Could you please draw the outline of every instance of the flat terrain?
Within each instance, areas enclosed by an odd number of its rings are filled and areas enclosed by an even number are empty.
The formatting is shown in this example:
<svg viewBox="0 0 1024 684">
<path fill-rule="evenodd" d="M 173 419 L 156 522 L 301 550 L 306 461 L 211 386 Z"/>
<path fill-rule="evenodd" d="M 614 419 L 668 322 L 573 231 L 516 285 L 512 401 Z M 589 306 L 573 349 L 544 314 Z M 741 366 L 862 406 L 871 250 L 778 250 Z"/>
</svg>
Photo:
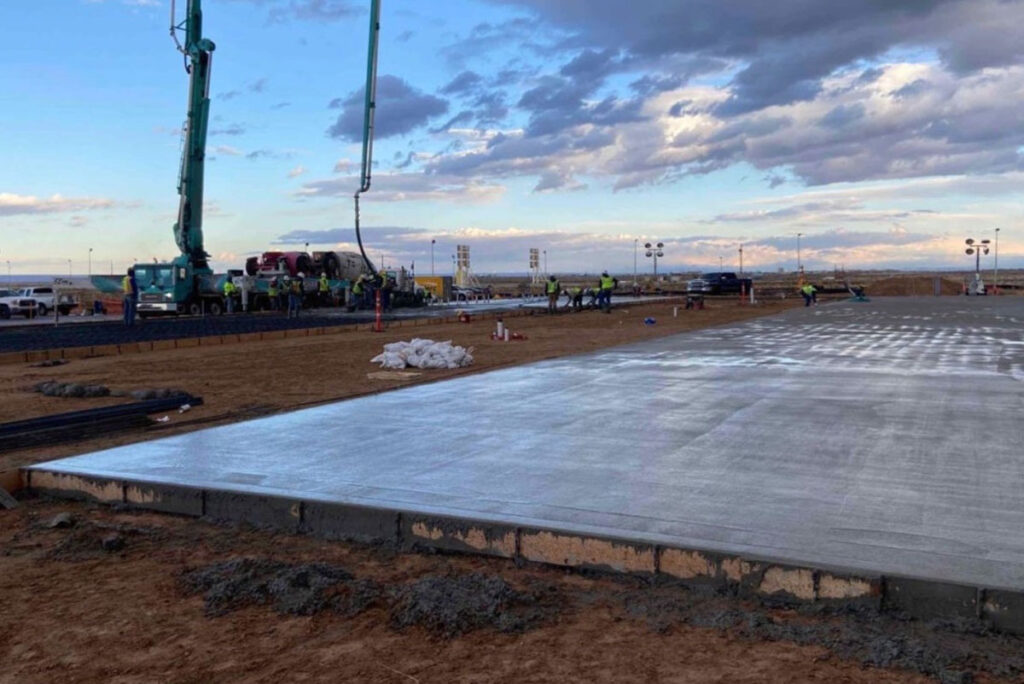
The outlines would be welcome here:
<svg viewBox="0 0 1024 684">
<path fill-rule="evenodd" d="M 496 560 L 397 553 L 391 550 L 217 525 L 168 516 L 124 512 L 82 504 L 28 500 L 16 511 L 0 511 L 0 682 L 266 681 L 469 682 L 658 682 L 969 682 L 1020 681 L 1024 641 L 985 633 L 981 625 L 906 622 L 873 614 L 830 615 L 743 602 L 733 597 L 696 594 L 676 586 L 652 586 L 637 580 L 605 578 Z M 126 433 L 58 447 L 0 453 L 0 469 L 431 381 L 654 338 L 669 333 L 725 325 L 793 307 L 791 300 L 754 308 L 725 305 L 672 318 L 671 305 L 654 305 L 615 312 L 510 318 L 505 323 L 529 339 L 502 345 L 487 339 L 494 321 L 398 328 L 382 334 L 354 331 L 323 337 L 280 340 L 77 360 L 54 368 L 0 366 L 0 421 L 121 401 L 47 398 L 27 390 L 43 379 L 105 384 L 116 389 L 176 387 L 204 396 L 206 404 L 148 432 Z M 446 339 L 475 348 L 476 364 L 468 370 L 423 372 L 415 376 L 378 375 L 368 361 L 384 343 L 415 336 Z M 73 514 L 72 526 L 50 528 L 60 511 Z M 453 420 L 443 407 L 423 407 L 441 422 Z M 654 327 L 642 324 L 647 315 L 658 319 Z"/>
</svg>

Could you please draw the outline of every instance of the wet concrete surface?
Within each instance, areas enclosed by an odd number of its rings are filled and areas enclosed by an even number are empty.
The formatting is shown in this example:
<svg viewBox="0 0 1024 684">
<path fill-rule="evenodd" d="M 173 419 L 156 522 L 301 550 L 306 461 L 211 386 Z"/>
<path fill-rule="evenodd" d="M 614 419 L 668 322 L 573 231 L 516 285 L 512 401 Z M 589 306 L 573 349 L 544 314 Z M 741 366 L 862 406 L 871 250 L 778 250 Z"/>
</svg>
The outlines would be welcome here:
<svg viewBox="0 0 1024 684">
<path fill-rule="evenodd" d="M 779 316 L 432 384 L 42 464 L 37 470 L 236 493 L 291 497 L 550 529 L 735 554 L 790 563 L 1018 590 L 1024 589 L 1024 431 L 1019 417 L 1023 403 L 1024 298 L 894 298 L 793 310 Z"/>
</svg>

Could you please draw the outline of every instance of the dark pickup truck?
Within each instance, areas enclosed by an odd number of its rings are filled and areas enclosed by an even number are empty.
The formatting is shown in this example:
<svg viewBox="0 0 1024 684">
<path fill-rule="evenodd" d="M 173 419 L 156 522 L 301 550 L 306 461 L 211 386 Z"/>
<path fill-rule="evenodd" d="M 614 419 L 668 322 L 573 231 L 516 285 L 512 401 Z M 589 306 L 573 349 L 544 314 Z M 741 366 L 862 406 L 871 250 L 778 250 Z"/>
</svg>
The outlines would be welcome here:
<svg viewBox="0 0 1024 684">
<path fill-rule="evenodd" d="M 716 272 L 703 274 L 698 278 L 687 282 L 687 293 L 706 294 L 724 294 L 749 292 L 752 285 L 752 280 L 748 278 L 739 278 L 734 272 Z"/>
</svg>

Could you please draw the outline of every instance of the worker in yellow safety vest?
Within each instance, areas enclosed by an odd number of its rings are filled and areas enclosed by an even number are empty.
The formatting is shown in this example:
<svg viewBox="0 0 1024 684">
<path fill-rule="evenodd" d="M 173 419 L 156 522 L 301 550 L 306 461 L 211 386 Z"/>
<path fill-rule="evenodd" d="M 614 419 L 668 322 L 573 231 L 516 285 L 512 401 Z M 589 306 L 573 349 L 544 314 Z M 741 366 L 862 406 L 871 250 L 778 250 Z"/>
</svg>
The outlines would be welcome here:
<svg viewBox="0 0 1024 684">
<path fill-rule="evenodd" d="M 136 310 L 138 299 L 138 291 L 137 282 L 135 276 L 134 268 L 129 268 L 122 280 L 124 322 L 126 327 L 133 327 L 135 320 Z"/>
<path fill-rule="evenodd" d="M 268 285 L 268 296 L 270 309 L 274 311 L 278 311 L 280 307 L 278 282 L 276 278 L 273 278 Z"/>
<path fill-rule="evenodd" d="M 300 272 L 290 280 L 289 287 L 289 301 L 288 316 L 298 318 L 301 307 L 303 292 L 303 279 L 304 275 Z"/>
<path fill-rule="evenodd" d="M 319 278 L 318 287 L 320 302 L 321 306 L 326 306 L 330 304 L 329 299 L 330 291 L 329 282 L 326 273 L 322 273 Z"/>
<path fill-rule="evenodd" d="M 560 283 L 556 277 L 557 276 L 551 275 L 546 283 L 546 293 L 548 297 L 548 313 L 557 313 L 557 303 L 561 293 Z"/>
<path fill-rule="evenodd" d="M 568 289 L 569 300 L 567 303 L 566 308 L 572 307 L 576 311 L 582 310 L 583 288 L 579 286 L 576 286 Z"/>
<path fill-rule="evenodd" d="M 805 307 L 810 307 L 813 302 L 816 306 L 816 288 L 812 284 L 808 283 L 801 288 L 801 293 L 805 301 Z"/>
<path fill-rule="evenodd" d="M 612 292 L 618 284 L 617 278 L 611 277 L 607 271 L 603 271 L 600 277 L 599 286 L 598 303 L 601 309 L 606 313 L 610 313 Z"/>
<path fill-rule="evenodd" d="M 235 307 L 235 295 L 237 291 L 237 288 L 231 279 L 229 278 L 225 280 L 223 287 L 223 291 L 225 299 L 227 313 L 234 313 Z"/>
</svg>

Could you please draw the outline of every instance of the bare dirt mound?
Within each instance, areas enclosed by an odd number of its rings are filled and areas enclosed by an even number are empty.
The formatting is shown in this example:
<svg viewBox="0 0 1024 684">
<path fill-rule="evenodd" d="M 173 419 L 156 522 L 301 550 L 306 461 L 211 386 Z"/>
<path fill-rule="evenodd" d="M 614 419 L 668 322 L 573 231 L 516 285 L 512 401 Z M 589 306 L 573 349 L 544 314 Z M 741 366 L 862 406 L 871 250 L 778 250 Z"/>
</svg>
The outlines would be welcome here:
<svg viewBox="0 0 1024 684">
<path fill-rule="evenodd" d="M 933 296 L 935 292 L 935 279 L 939 279 L 941 295 L 958 295 L 962 294 L 963 285 L 960 281 L 952 278 L 924 275 L 908 275 L 906 276 L 895 276 L 878 280 L 867 285 L 865 289 L 868 296 Z"/>
<path fill-rule="evenodd" d="M 187 593 L 203 593 L 206 614 L 213 616 L 219 616 L 249 605 L 271 605 L 277 613 L 291 615 L 311 615 L 327 610 L 351 616 L 360 613 L 377 600 L 381 592 L 375 583 L 364 580 L 357 580 L 344 568 L 324 563 L 294 564 L 264 559 L 240 558 L 191 569 L 182 572 L 181 583 Z"/>
</svg>

